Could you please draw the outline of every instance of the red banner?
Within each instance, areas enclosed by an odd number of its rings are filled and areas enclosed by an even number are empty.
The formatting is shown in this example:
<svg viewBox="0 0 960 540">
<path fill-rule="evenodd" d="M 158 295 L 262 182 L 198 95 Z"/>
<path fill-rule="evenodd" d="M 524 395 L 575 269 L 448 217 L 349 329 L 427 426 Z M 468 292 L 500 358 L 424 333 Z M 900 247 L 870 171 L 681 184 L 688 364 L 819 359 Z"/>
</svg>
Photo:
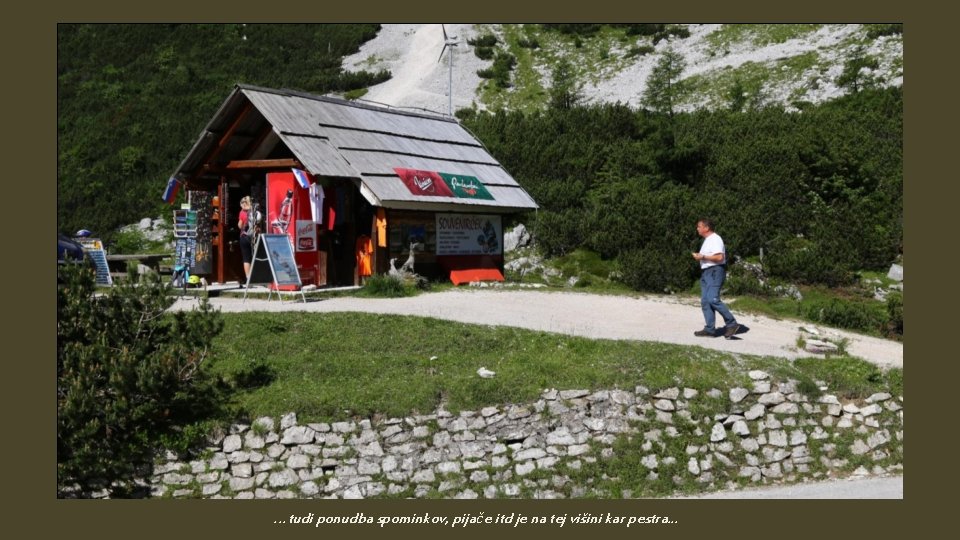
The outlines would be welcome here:
<svg viewBox="0 0 960 540">
<path fill-rule="evenodd" d="M 394 170 L 412 194 L 420 196 L 431 196 L 454 197 L 454 195 L 438 173 L 433 171 L 429 171 L 399 168 L 394 168 Z"/>
</svg>

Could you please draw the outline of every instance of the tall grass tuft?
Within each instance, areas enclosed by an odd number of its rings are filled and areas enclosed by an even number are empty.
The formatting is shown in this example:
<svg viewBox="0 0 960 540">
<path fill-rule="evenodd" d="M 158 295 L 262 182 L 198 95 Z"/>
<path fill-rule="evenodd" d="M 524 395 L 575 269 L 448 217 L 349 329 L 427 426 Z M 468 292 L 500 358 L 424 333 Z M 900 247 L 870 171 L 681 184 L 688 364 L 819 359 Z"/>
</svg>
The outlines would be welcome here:
<svg viewBox="0 0 960 540">
<path fill-rule="evenodd" d="M 416 288 L 406 284 L 399 278 L 387 275 L 375 275 L 369 277 L 366 281 L 363 288 L 357 294 L 361 296 L 384 298 L 394 298 L 412 296 L 416 294 Z"/>
</svg>

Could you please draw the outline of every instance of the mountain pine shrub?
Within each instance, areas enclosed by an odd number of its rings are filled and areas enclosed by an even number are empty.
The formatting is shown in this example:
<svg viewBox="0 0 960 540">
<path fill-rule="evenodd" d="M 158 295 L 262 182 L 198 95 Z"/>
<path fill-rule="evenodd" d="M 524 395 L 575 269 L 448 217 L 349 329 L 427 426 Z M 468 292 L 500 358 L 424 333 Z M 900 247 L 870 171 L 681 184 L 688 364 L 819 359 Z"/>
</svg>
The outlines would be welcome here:
<svg viewBox="0 0 960 540">
<path fill-rule="evenodd" d="M 202 298 L 197 309 L 187 312 L 166 313 L 172 301 L 158 275 L 147 275 L 136 284 L 123 279 L 105 293 L 96 291 L 93 270 L 85 266 L 66 265 L 58 268 L 57 317 L 57 466 L 58 493 L 88 494 L 105 488 L 113 497 L 128 496 L 134 488 L 136 479 L 148 471 L 160 439 L 216 409 L 217 387 L 201 368 L 212 340 L 224 328 L 221 316 Z"/>
</svg>

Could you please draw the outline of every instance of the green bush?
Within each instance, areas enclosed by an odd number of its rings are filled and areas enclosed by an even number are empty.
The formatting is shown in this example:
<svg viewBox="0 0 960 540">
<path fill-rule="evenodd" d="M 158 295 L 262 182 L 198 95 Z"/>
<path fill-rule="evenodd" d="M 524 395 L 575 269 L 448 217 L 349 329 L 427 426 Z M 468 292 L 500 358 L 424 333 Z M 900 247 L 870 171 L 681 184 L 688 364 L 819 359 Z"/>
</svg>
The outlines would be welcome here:
<svg viewBox="0 0 960 540">
<path fill-rule="evenodd" d="M 652 36 L 664 32 L 666 28 L 666 24 L 652 24 L 648 23 L 646 24 L 633 24 L 627 25 L 627 29 L 626 34 L 629 36 L 643 35 L 644 36 Z"/>
<path fill-rule="evenodd" d="M 673 26 L 667 29 L 667 34 L 670 36 L 681 38 L 681 39 L 690 37 L 691 33 L 686 27 L 680 26 Z"/>
<path fill-rule="evenodd" d="M 741 264 L 728 265 L 729 270 L 724 285 L 724 293 L 736 296 L 742 295 L 765 296 L 769 296 L 771 291 L 770 288 L 761 282 L 757 275 L 749 271 Z"/>
<path fill-rule="evenodd" d="M 549 31 L 554 31 L 568 35 L 593 35 L 600 31 L 604 25 L 591 23 L 545 23 L 540 25 L 542 29 Z"/>
<path fill-rule="evenodd" d="M 532 38 L 528 39 L 522 38 L 518 40 L 518 45 L 523 48 L 536 49 L 540 48 L 539 42 L 537 38 Z"/>
<path fill-rule="evenodd" d="M 473 39 L 467 40 L 467 43 L 476 47 L 487 47 L 487 48 L 495 46 L 498 42 L 498 40 L 494 34 L 488 33 Z"/>
<path fill-rule="evenodd" d="M 131 254 L 144 253 L 147 246 L 147 241 L 141 230 L 134 228 L 119 231 L 116 235 L 110 247 L 110 251 L 115 254 Z"/>
<path fill-rule="evenodd" d="M 537 244 L 543 248 L 548 255 L 562 255 L 572 251 L 583 244 L 583 231 L 582 222 L 578 211 L 574 209 L 567 209 L 556 212 L 543 211 L 538 214 L 535 226 Z"/>
<path fill-rule="evenodd" d="M 507 88 L 511 86 L 510 79 L 512 71 L 516 64 L 516 59 L 512 54 L 506 53 L 497 53 L 492 68 L 494 76 L 493 77 L 498 87 L 503 88 Z"/>
<path fill-rule="evenodd" d="M 637 56 L 643 56 L 655 52 L 655 47 L 647 45 L 642 46 L 632 46 L 629 50 L 626 56 L 629 58 Z"/>
<path fill-rule="evenodd" d="M 368 88 L 362 88 L 348 91 L 344 94 L 344 98 L 348 100 L 354 100 L 358 99 L 362 97 L 368 93 Z"/>
<path fill-rule="evenodd" d="M 494 47 L 497 45 L 498 41 L 495 35 L 491 34 L 486 34 L 484 35 L 466 42 L 474 47 L 474 52 L 477 57 L 484 60 L 490 60 L 494 58 L 495 52 Z"/>
<path fill-rule="evenodd" d="M 643 249 L 627 251 L 616 257 L 622 281 L 627 285 L 637 290 L 641 290 L 661 292 L 675 292 L 689 289 L 695 278 L 692 261 L 688 253 L 674 254 L 666 253 L 662 250 L 654 247 L 643 248 Z"/>
<path fill-rule="evenodd" d="M 77 485 L 80 496 L 104 488 L 113 496 L 130 495 L 136 478 L 147 473 L 161 439 L 175 433 L 181 427 L 216 410 L 218 389 L 201 368 L 213 338 L 224 328 L 221 315 L 202 299 L 197 310 L 165 314 L 172 301 L 158 275 L 148 275 L 138 284 L 121 281 L 105 293 L 95 295 L 94 273 L 90 268 L 67 265 L 58 267 L 57 317 L 57 480 L 59 493 L 68 493 Z"/>
<path fill-rule="evenodd" d="M 789 281 L 808 284 L 819 283 L 834 286 L 846 285 L 853 281 L 853 273 L 843 261 L 829 254 L 823 244 L 803 237 L 780 237 L 772 243 L 770 254 L 765 260 L 771 275 Z"/>
<path fill-rule="evenodd" d="M 871 300 L 842 300 L 833 298 L 825 301 L 812 301 L 802 303 L 800 308 L 803 316 L 811 320 L 835 327 L 874 333 L 882 333 L 888 320 L 882 306 Z"/>
<path fill-rule="evenodd" d="M 893 337 L 898 337 L 902 338 L 904 334 L 903 319 L 903 293 L 892 293 L 887 297 L 886 308 L 888 319 L 887 333 Z"/>
<path fill-rule="evenodd" d="M 718 218 L 718 230 L 729 247 L 745 258 L 764 254 L 765 278 L 771 283 L 850 285 L 854 271 L 882 269 L 902 251 L 903 226 L 902 131 L 902 89 L 861 90 L 861 92 L 811 107 L 799 114 L 772 107 L 756 108 L 742 103 L 742 112 L 719 110 L 666 115 L 614 106 L 579 106 L 535 112 L 478 112 L 463 121 L 538 203 L 541 222 L 537 240 L 553 255 L 584 247 L 613 260 L 623 251 L 657 246 L 665 257 L 697 249 L 699 242 L 691 225 L 701 214 Z M 747 290 L 757 284 L 731 283 Z"/>
<path fill-rule="evenodd" d="M 673 36 L 681 38 L 686 38 L 690 36 L 690 32 L 686 27 L 675 25 L 668 26 L 664 24 L 646 24 L 642 25 L 633 25 L 640 28 L 632 28 L 628 29 L 628 35 L 650 35 L 653 43 L 656 44 L 663 40 Z"/>
<path fill-rule="evenodd" d="M 146 253 L 161 252 L 167 249 L 167 243 L 162 240 L 151 240 L 146 237 L 143 231 L 136 227 L 125 227 L 115 233 L 113 241 L 108 244 L 108 249 L 110 253 L 117 254 L 139 254 Z M 172 241 L 172 234 L 168 227 L 166 234 L 168 241 Z"/>
<path fill-rule="evenodd" d="M 139 281 L 140 274 L 139 273 L 139 261 L 127 261 L 126 266 L 126 277 L 129 281 L 134 282 Z"/>
<path fill-rule="evenodd" d="M 490 60 L 494 58 L 495 54 L 494 48 L 490 47 L 476 47 L 474 50 L 475 55 L 479 58 L 485 60 Z"/>
<path fill-rule="evenodd" d="M 903 31 L 903 24 L 867 24 L 866 27 L 868 38 L 873 39 L 884 36 L 893 35 L 902 35 Z"/>
</svg>

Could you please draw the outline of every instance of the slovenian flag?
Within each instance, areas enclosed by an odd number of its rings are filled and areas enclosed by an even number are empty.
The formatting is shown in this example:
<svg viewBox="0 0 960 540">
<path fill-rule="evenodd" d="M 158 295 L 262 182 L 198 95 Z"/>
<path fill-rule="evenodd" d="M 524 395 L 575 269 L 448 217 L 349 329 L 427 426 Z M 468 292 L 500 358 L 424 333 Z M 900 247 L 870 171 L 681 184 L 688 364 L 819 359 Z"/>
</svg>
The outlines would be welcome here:
<svg viewBox="0 0 960 540">
<path fill-rule="evenodd" d="M 170 177 L 168 181 L 165 189 L 162 196 L 162 200 L 169 204 L 173 204 L 176 198 L 180 183 L 175 177 Z"/>
<path fill-rule="evenodd" d="M 305 189 L 309 189 L 311 183 L 307 172 L 293 167 L 292 171 L 295 177 L 297 182 L 301 187 Z"/>
</svg>

